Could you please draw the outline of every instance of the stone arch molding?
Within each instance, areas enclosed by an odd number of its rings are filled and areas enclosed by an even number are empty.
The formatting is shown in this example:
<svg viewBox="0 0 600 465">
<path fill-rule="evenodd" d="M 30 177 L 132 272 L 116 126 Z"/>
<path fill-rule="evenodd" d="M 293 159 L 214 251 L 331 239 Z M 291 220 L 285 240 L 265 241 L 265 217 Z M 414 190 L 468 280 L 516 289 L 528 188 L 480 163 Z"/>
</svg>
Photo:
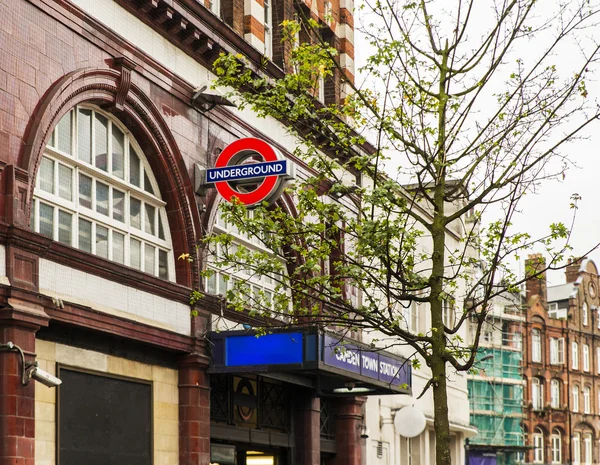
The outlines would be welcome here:
<svg viewBox="0 0 600 465">
<path fill-rule="evenodd" d="M 102 68 L 90 68 L 73 71 L 54 83 L 37 106 L 29 122 L 25 146 L 19 158 L 18 166 L 14 169 L 12 195 L 17 199 L 13 213 L 7 215 L 8 222 L 20 226 L 27 226 L 29 222 L 30 207 L 37 173 L 45 147 L 55 126 L 65 114 L 78 104 L 87 103 L 94 104 L 110 112 L 126 124 L 141 145 L 145 147 L 145 154 L 156 176 L 163 198 L 167 203 L 168 216 L 175 256 L 185 253 L 196 256 L 196 237 L 201 228 L 192 186 L 181 153 L 171 132 L 157 107 L 141 89 L 131 82 L 132 63 L 123 57 L 112 61 L 116 69 Z M 190 287 L 198 282 L 197 268 L 186 261 L 176 260 L 176 282 Z"/>
</svg>

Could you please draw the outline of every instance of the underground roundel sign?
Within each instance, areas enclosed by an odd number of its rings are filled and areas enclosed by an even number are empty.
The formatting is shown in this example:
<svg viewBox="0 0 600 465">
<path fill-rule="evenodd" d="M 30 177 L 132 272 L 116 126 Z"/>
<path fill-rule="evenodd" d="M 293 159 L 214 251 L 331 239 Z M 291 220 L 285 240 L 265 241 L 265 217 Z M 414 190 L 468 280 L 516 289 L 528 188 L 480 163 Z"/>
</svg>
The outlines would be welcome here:
<svg viewBox="0 0 600 465">
<path fill-rule="evenodd" d="M 203 187 L 214 186 L 224 199 L 231 202 L 234 197 L 243 204 L 249 207 L 265 202 L 272 203 L 281 195 L 285 182 L 294 178 L 293 164 L 279 155 L 275 148 L 262 140 L 254 138 L 244 138 L 236 141 L 227 146 L 219 155 L 215 163 L 215 167 L 205 171 Z"/>
</svg>

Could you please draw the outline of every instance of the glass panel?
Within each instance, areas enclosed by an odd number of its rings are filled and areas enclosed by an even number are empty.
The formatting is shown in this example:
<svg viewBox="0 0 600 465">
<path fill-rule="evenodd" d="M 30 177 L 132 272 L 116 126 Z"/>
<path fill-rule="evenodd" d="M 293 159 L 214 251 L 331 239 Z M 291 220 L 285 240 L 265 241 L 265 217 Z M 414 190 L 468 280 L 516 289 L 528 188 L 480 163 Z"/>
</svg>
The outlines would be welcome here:
<svg viewBox="0 0 600 465">
<path fill-rule="evenodd" d="M 154 192 L 148 176 L 145 170 L 144 171 L 144 190 L 149 193 L 153 195 L 154 195 Z"/>
<path fill-rule="evenodd" d="M 89 177 L 79 173 L 79 204 L 84 207 L 90 209 L 92 208 L 92 179 Z"/>
<path fill-rule="evenodd" d="M 225 296 L 227 291 L 228 284 L 229 278 L 228 276 L 222 273 L 219 273 L 219 277 L 218 282 L 219 282 L 218 293 L 221 295 Z"/>
<path fill-rule="evenodd" d="M 124 244 L 125 236 L 115 231 L 112 231 L 112 259 L 116 262 L 123 264 L 124 262 L 124 253 L 125 255 Z"/>
<path fill-rule="evenodd" d="M 58 167 L 59 181 L 58 180 L 59 188 L 59 196 L 65 200 L 72 201 L 73 177 L 73 169 L 59 163 Z"/>
<path fill-rule="evenodd" d="M 130 196 L 130 225 L 135 228 L 141 229 L 141 201 Z"/>
<path fill-rule="evenodd" d="M 112 174 L 119 178 L 124 179 L 124 136 L 123 132 L 113 125 L 112 128 Z"/>
<path fill-rule="evenodd" d="M 72 245 L 72 214 L 61 210 L 59 210 L 58 213 L 59 224 L 58 225 L 59 228 L 58 233 L 58 241 L 69 246 Z"/>
<path fill-rule="evenodd" d="M 54 161 L 48 158 L 43 157 L 40 165 L 39 171 L 40 183 L 40 189 L 46 192 L 54 194 Z"/>
<path fill-rule="evenodd" d="M 54 211 L 54 207 L 43 203 L 39 202 L 39 216 L 40 214 L 39 223 L 39 233 L 53 239 L 54 223 L 54 217 L 53 219 Z"/>
<path fill-rule="evenodd" d="M 108 216 L 109 212 L 109 186 L 96 181 L 96 211 L 101 214 Z"/>
<path fill-rule="evenodd" d="M 34 199 L 31 204 L 30 211 L 30 229 L 33 231 L 35 231 L 35 208 L 36 200 Z M 600 360 L 599 358 L 599 362 L 600 364 Z"/>
<path fill-rule="evenodd" d="M 159 237 L 160 239 L 165 240 L 165 236 L 163 227 L 162 218 L 162 217 L 159 212 L 158 218 L 159 230 Z"/>
<path fill-rule="evenodd" d="M 97 224 L 96 227 L 96 255 L 97 255 L 103 258 L 108 258 L 108 228 L 104 227 Z"/>
<path fill-rule="evenodd" d="M 91 240 L 92 228 L 92 223 L 89 221 L 80 218 L 79 221 L 79 249 L 91 253 L 92 251 L 92 244 Z"/>
<path fill-rule="evenodd" d="M 55 129 L 52 133 L 47 145 L 50 147 L 55 147 L 56 141 L 56 127 Z"/>
<path fill-rule="evenodd" d="M 137 269 L 141 269 L 141 242 L 135 239 L 131 238 L 130 241 L 130 266 Z"/>
<path fill-rule="evenodd" d="M 144 254 L 144 271 L 151 274 L 155 274 L 155 247 L 150 245 L 146 244 Z"/>
<path fill-rule="evenodd" d="M 159 263 L 158 262 L 159 268 L 159 277 L 162 279 L 168 279 L 168 255 L 166 251 L 159 249 L 158 253 Z"/>
<path fill-rule="evenodd" d="M 72 118 L 72 111 L 66 113 L 57 125 L 58 135 L 57 148 L 61 151 L 66 153 L 70 155 L 72 154 L 72 126 L 71 122 Z"/>
<path fill-rule="evenodd" d="M 125 213 L 125 193 L 124 193 L 113 188 L 113 218 L 121 222 L 125 221 L 124 217 Z"/>
<path fill-rule="evenodd" d="M 92 114 L 91 110 L 80 109 L 78 113 L 78 129 L 77 133 L 78 139 L 78 159 L 91 164 L 91 120 Z"/>
<path fill-rule="evenodd" d="M 129 165 L 129 169 L 130 183 L 135 186 L 140 187 L 140 161 L 134 150 L 132 146 L 130 145 Z"/>
<path fill-rule="evenodd" d="M 206 292 L 209 294 L 213 294 L 213 295 L 217 293 L 216 287 L 217 281 L 216 282 L 217 276 L 217 272 L 206 278 Z"/>
<path fill-rule="evenodd" d="M 107 156 L 108 148 L 108 119 L 101 114 L 95 113 L 95 166 L 104 171 L 108 171 L 108 160 Z"/>
<path fill-rule="evenodd" d="M 145 204 L 145 209 L 144 226 L 145 232 L 150 234 L 155 235 L 155 214 L 156 208 L 150 205 Z"/>
</svg>

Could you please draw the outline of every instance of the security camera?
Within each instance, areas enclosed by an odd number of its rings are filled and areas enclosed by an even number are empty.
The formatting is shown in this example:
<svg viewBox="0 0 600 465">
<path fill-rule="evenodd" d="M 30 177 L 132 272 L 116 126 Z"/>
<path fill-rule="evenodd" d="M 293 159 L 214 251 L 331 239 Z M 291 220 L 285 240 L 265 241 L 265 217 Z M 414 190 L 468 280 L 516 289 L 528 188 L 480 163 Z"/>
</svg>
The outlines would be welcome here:
<svg viewBox="0 0 600 465">
<path fill-rule="evenodd" d="M 28 375 L 29 379 L 33 379 L 43 384 L 48 387 L 56 387 L 62 383 L 60 379 L 54 376 L 42 369 L 38 367 L 36 361 L 36 365 L 35 363 L 30 370 Z"/>
</svg>

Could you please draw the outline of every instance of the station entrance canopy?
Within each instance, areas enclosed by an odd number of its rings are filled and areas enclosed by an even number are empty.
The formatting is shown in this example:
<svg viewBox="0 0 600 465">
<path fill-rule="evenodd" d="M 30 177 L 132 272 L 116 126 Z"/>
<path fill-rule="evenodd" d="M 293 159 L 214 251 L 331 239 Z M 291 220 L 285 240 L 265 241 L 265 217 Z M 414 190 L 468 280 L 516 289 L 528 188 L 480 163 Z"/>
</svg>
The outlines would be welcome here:
<svg viewBox="0 0 600 465">
<path fill-rule="evenodd" d="M 295 330 L 279 331 L 257 337 L 255 332 L 251 330 L 215 332 L 209 334 L 213 354 L 209 373 L 228 374 L 255 373 L 314 388 L 323 396 L 349 396 L 376 394 L 411 394 L 412 377 L 410 362 L 403 357 L 381 350 L 376 350 L 349 338 L 317 330 Z"/>
</svg>

